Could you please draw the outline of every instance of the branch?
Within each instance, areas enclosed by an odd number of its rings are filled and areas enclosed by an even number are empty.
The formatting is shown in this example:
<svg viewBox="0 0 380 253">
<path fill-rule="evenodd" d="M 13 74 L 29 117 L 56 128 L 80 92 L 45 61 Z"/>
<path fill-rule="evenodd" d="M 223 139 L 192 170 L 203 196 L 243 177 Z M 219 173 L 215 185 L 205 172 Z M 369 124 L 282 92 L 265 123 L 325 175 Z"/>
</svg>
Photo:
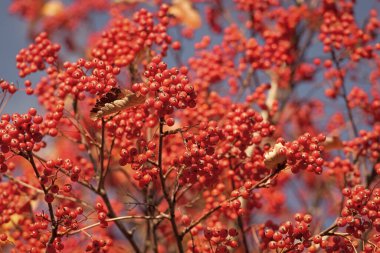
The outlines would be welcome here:
<svg viewBox="0 0 380 253">
<path fill-rule="evenodd" d="M 40 194 L 45 194 L 45 192 L 44 191 L 16 178 L 8 174 L 3 174 L 3 176 L 7 178 L 11 181 L 28 188 L 33 190 Z M 55 198 L 63 199 L 78 203 L 88 208 L 93 209 L 93 206 L 84 201 L 77 198 L 72 197 L 53 193 L 55 194 L 53 194 Z"/>
<path fill-rule="evenodd" d="M 97 191 L 99 191 L 103 188 L 104 188 L 105 177 L 104 172 L 104 156 L 105 138 L 105 121 L 103 117 L 101 120 L 102 123 L 101 128 L 101 136 L 100 155 L 100 171 L 98 172 L 99 174 L 99 179 Z"/>
<path fill-rule="evenodd" d="M 356 137 L 358 136 L 358 130 L 356 125 L 354 121 L 352 111 L 349 105 L 349 102 L 347 96 L 347 91 L 346 89 L 344 76 L 342 74 L 342 70 L 340 65 L 340 61 L 337 58 L 334 50 L 332 50 L 331 53 L 332 59 L 339 74 L 339 79 L 341 80 L 342 86 L 342 90 L 343 94 L 342 94 L 345 104 L 346 109 L 348 114 L 349 120 L 351 124 L 353 131 Z"/>
<path fill-rule="evenodd" d="M 52 245 L 58 234 L 58 224 L 55 218 L 53 207 L 51 203 L 47 203 L 48 207 L 52 230 L 50 238 L 47 244 L 47 248 L 49 248 L 51 244 Z M 29 161 L 39 182 L 44 194 L 47 195 L 48 191 L 45 186 L 40 180 L 41 177 L 39 173 L 33 157 L 33 153 L 30 151 L 26 154 L 22 154 L 23 157 Z"/>
<path fill-rule="evenodd" d="M 239 198 L 241 196 L 235 196 L 237 197 L 232 197 L 222 202 L 217 206 L 210 210 L 194 222 L 189 226 L 180 234 L 181 238 L 182 238 L 196 226 L 204 220 L 206 219 L 212 214 L 221 208 L 224 203 L 227 203 L 235 200 Z M 283 170 L 285 169 L 284 165 L 280 165 L 279 167 L 267 176 L 255 184 L 250 190 L 250 192 L 256 189 L 264 187 L 277 175 Z"/>
<path fill-rule="evenodd" d="M 114 220 L 116 225 L 120 231 L 124 236 L 130 243 L 136 253 L 140 253 L 141 252 L 137 244 L 134 240 L 133 238 L 133 234 L 130 230 L 129 232 L 120 221 L 121 220 L 115 219 L 117 220 Z M 112 219 L 118 218 L 114 210 L 107 194 L 104 188 L 98 193 L 100 195 L 104 202 L 108 210 L 108 216 Z"/>
<path fill-rule="evenodd" d="M 175 238 L 177 243 L 178 250 L 180 253 L 184 253 L 184 251 L 182 243 L 182 236 L 180 236 L 175 219 L 175 198 L 171 199 L 167 191 L 165 184 L 165 179 L 164 174 L 162 168 L 162 161 L 163 145 L 163 141 L 165 134 L 164 130 L 163 132 L 164 119 L 160 117 L 159 124 L 159 147 L 158 162 L 160 182 L 164 196 L 169 206 L 170 220 Z"/>
<path fill-rule="evenodd" d="M 132 215 L 127 216 L 123 216 L 107 219 L 104 221 L 110 222 L 114 222 L 122 220 L 135 219 L 156 220 L 154 219 L 168 219 L 169 217 L 165 214 L 161 214 L 157 216 L 130 216 Z M 92 224 L 74 231 L 69 231 L 59 235 L 71 235 L 79 233 L 97 226 L 101 224 L 102 223 L 99 222 Z"/>
</svg>

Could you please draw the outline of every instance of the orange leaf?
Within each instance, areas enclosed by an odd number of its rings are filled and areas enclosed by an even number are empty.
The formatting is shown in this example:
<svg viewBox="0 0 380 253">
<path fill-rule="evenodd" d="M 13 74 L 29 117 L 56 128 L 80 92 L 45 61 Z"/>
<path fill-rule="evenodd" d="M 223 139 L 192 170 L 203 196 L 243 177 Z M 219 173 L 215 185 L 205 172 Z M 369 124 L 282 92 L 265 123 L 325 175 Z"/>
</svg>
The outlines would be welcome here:
<svg viewBox="0 0 380 253">
<path fill-rule="evenodd" d="M 175 17 L 184 25 L 189 28 L 194 29 L 198 29 L 201 25 L 201 17 L 198 11 L 194 8 L 193 7 L 191 1 L 187 0 L 173 0 L 172 3 L 171 7 L 169 9 L 169 14 L 173 15 Z"/>
<path fill-rule="evenodd" d="M 64 6 L 62 2 L 58 0 L 53 0 L 46 2 L 43 6 L 41 12 L 42 16 L 48 17 L 52 17 L 57 15 L 63 11 L 64 10 Z"/>
</svg>

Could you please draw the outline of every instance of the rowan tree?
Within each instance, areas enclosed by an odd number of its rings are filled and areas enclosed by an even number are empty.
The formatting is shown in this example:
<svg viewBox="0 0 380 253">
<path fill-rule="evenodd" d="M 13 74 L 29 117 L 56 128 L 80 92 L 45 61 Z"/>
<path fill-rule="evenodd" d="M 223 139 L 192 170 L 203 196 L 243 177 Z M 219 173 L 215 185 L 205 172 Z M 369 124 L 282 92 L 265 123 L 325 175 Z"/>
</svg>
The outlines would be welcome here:
<svg viewBox="0 0 380 253">
<path fill-rule="evenodd" d="M 117 252 L 154 253 L 291 252 L 380 252 L 380 84 L 379 1 L 331 0 L 171 0 L 12 0 L 8 10 L 29 24 L 28 41 L 14 58 L 19 75 L 14 81 L 1 79 L 0 164 L 0 247 L 5 252 Z M 36 97 L 39 107 L 7 114 L 5 109 L 13 103 L 29 103 L 11 98 L 17 92 Z"/>
</svg>

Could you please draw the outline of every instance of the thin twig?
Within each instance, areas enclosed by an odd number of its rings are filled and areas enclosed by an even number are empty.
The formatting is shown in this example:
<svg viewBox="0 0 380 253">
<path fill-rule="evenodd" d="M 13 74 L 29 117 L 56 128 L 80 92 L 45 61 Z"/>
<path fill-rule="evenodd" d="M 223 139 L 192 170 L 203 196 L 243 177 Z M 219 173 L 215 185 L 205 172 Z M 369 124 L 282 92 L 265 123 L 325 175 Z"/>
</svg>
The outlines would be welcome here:
<svg viewBox="0 0 380 253">
<path fill-rule="evenodd" d="M 239 198 L 241 196 L 235 196 L 237 197 L 232 197 L 222 202 L 217 206 L 213 208 L 206 213 L 204 214 L 190 225 L 184 229 L 182 233 L 180 235 L 182 238 L 196 226 L 204 220 L 206 219 L 212 214 L 217 211 L 221 208 L 223 204 L 233 201 Z M 280 166 L 280 167 L 258 182 L 249 190 L 252 191 L 256 189 L 264 187 L 276 176 L 284 169 L 285 169 L 284 166 Z"/>
<path fill-rule="evenodd" d="M 54 212 L 52 204 L 53 203 L 47 202 L 50 219 L 52 232 L 51 230 L 51 235 L 47 244 L 47 249 L 52 245 L 58 234 L 58 224 L 55 218 Z M 36 176 L 45 195 L 47 195 L 48 191 L 45 186 L 40 180 L 41 177 L 34 160 L 32 151 L 27 153 L 28 154 L 23 154 L 22 156 L 29 161 L 32 166 L 33 169 Z"/>
<path fill-rule="evenodd" d="M 170 220 L 177 245 L 179 253 L 184 253 L 184 249 L 182 243 L 182 236 L 180 236 L 177 225 L 175 219 L 175 199 L 171 199 L 166 188 L 164 175 L 162 165 L 163 142 L 163 141 L 165 134 L 163 130 L 164 123 L 164 119 L 160 117 L 159 126 L 159 141 L 158 160 L 159 174 L 161 186 L 164 196 L 169 206 Z"/>
<path fill-rule="evenodd" d="M 351 108 L 350 108 L 348 99 L 347 94 L 346 86 L 345 85 L 345 81 L 340 64 L 340 62 L 337 58 L 334 50 L 332 50 L 331 53 L 332 59 L 338 72 L 340 81 L 341 81 L 342 86 L 342 90 L 343 94 L 342 94 L 345 104 L 346 109 L 348 114 L 349 120 L 351 124 L 353 132 L 356 137 L 358 136 L 358 130 L 356 124 L 355 124 Z"/>
<path fill-rule="evenodd" d="M 112 218 L 107 219 L 104 221 L 110 222 L 114 222 L 122 220 L 133 219 L 143 219 L 150 220 L 159 219 L 163 219 L 168 218 L 168 216 L 164 214 L 161 214 L 157 216 L 130 216 L 132 215 L 127 216 L 123 216 Z M 82 228 L 66 233 L 62 234 L 65 235 L 71 235 L 79 233 L 92 228 L 100 225 L 102 223 L 98 222 L 93 224 L 92 224 Z"/>
<path fill-rule="evenodd" d="M 33 190 L 40 194 L 45 194 L 44 191 L 27 183 L 16 178 L 8 174 L 3 174 L 3 176 L 7 178 L 11 181 L 28 188 Z M 72 197 L 54 193 L 53 196 L 56 198 L 67 200 L 78 203 L 88 208 L 93 209 L 93 206 L 86 202 L 78 198 Z"/>
</svg>

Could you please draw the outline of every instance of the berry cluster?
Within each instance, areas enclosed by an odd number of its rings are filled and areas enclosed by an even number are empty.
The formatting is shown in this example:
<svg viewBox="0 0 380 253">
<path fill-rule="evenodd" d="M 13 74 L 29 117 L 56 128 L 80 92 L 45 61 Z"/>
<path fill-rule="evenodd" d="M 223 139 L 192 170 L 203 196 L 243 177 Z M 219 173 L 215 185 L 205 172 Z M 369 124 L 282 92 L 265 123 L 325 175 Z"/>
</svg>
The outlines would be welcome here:
<svg viewBox="0 0 380 253">
<path fill-rule="evenodd" d="M 109 248 L 112 244 L 112 241 L 108 239 L 109 240 L 99 239 L 92 239 L 92 241 L 87 245 L 85 250 L 86 252 L 97 253 L 109 252 Z"/>
<path fill-rule="evenodd" d="M 234 249 L 238 247 L 239 246 L 238 242 L 234 239 L 238 234 L 237 230 L 233 228 L 229 229 L 216 227 L 211 228 L 207 227 L 204 230 L 204 235 L 206 239 L 207 240 L 211 243 L 211 247 L 216 247 L 214 252 L 213 249 L 209 249 L 213 252 L 218 253 L 227 253 L 229 252 L 228 248 L 230 247 Z"/>
<path fill-rule="evenodd" d="M 24 193 L 28 194 L 31 192 L 26 188 L 18 187 L 18 185 L 14 183 L 8 182 L 0 182 L 1 196 L 0 209 L 1 213 L 0 218 L 0 223 L 1 225 L 9 223 L 11 221 L 12 215 L 21 214 L 27 211 L 26 201 L 23 196 Z"/>
<path fill-rule="evenodd" d="M 324 52 L 329 52 L 333 50 L 338 50 L 345 49 L 351 53 L 351 59 L 354 61 L 358 61 L 363 58 L 369 58 L 373 57 L 373 47 L 369 45 L 365 45 L 372 39 L 371 32 L 373 31 L 373 27 L 379 24 L 376 18 L 376 12 L 371 12 L 372 22 L 368 28 L 368 32 L 365 32 L 358 27 L 355 21 L 354 12 L 353 10 L 354 6 L 352 2 L 340 2 L 339 10 L 335 4 L 325 5 L 326 10 L 323 15 L 322 23 L 320 29 L 321 32 L 318 38 L 324 43 Z"/>
<path fill-rule="evenodd" d="M 313 137 L 310 134 L 306 133 L 294 141 L 285 143 L 282 139 L 278 143 L 282 143 L 285 147 L 286 164 L 288 168 L 290 168 L 293 173 L 297 173 L 303 170 L 306 170 L 310 172 L 314 172 L 318 174 L 322 174 L 322 165 L 324 164 L 324 160 L 321 153 L 324 149 L 323 144 L 326 138 L 323 134 Z"/>
<path fill-rule="evenodd" d="M 93 57 L 114 64 L 119 67 L 127 66 L 133 62 L 138 54 L 147 48 L 151 47 L 155 44 L 161 46 L 161 54 L 165 56 L 169 45 L 172 41 L 171 37 L 166 32 L 169 23 L 169 19 L 167 16 L 168 6 L 163 4 L 155 15 L 144 9 L 142 9 L 134 14 L 133 21 L 122 17 L 117 17 L 113 20 L 109 29 L 105 32 L 102 35 L 91 52 Z M 159 23 L 155 24 L 154 16 L 157 16 Z"/>
<path fill-rule="evenodd" d="M 352 188 L 343 188 L 342 193 L 346 198 L 343 208 L 341 212 L 341 217 L 337 221 L 337 225 L 340 227 L 346 227 L 346 232 L 347 232 L 357 238 L 361 238 L 366 231 L 372 227 L 376 230 L 376 232 L 380 233 L 380 218 L 379 214 L 380 198 L 380 188 L 376 188 L 372 190 L 367 189 L 361 185 L 357 185 Z"/>
<path fill-rule="evenodd" d="M 225 36 L 221 44 L 215 46 L 210 50 L 199 50 L 195 57 L 189 58 L 188 62 L 191 69 L 195 71 L 198 78 L 208 83 L 207 85 L 217 83 L 223 80 L 228 76 L 238 76 L 239 72 L 235 64 L 235 58 L 238 52 L 241 52 L 243 49 L 241 42 L 246 40 L 238 30 L 236 26 L 232 26 L 225 30 L 229 36 Z M 210 43 L 206 36 L 202 41 L 198 43 L 197 48 L 202 49 L 206 47 Z"/>
<path fill-rule="evenodd" d="M 1 79 L 0 80 L 0 87 L 3 93 L 3 94 L 7 91 L 11 94 L 13 94 L 18 90 L 16 86 L 14 85 L 16 84 L 10 83 L 8 81 Z M 2 94 L 2 98 L 3 98 L 4 94 L 3 96 Z"/>
<path fill-rule="evenodd" d="M 36 4 L 34 0 L 13 0 L 12 3 L 9 8 L 10 13 L 14 14 L 18 13 L 28 21 L 32 21 L 37 19 L 40 14 L 40 7 L 42 7 L 38 4 Z"/>
<path fill-rule="evenodd" d="M 40 252 L 46 250 L 46 244 L 49 239 L 49 233 L 47 232 L 48 226 L 48 221 L 47 219 L 36 216 L 35 220 L 28 218 L 23 218 L 17 221 L 17 226 L 23 229 L 22 232 L 15 230 L 10 236 L 15 242 L 15 247 L 13 252 L 25 252 L 29 251 Z M 58 244 L 58 248 L 60 248 Z"/>
<path fill-rule="evenodd" d="M 256 104 L 263 110 L 269 109 L 267 107 L 267 106 L 266 102 L 267 98 L 266 92 L 271 88 L 271 85 L 269 84 L 261 84 L 255 89 L 254 93 L 251 94 L 247 96 L 246 101 L 251 104 L 251 103 L 255 103 Z"/>
<path fill-rule="evenodd" d="M 197 91 L 197 104 L 199 105 L 194 108 L 188 108 L 184 110 L 179 111 L 177 114 L 184 126 L 185 125 L 194 125 L 210 120 L 220 121 L 225 115 L 223 112 L 229 108 L 230 108 L 232 103 L 230 99 L 219 95 L 215 91 L 208 94 L 204 91 L 209 87 L 207 81 L 202 83 L 195 83 L 194 86 L 198 88 Z"/>
<path fill-rule="evenodd" d="M 297 252 L 303 252 L 304 248 L 309 248 L 311 245 L 310 239 L 312 234 L 309 228 L 312 220 L 312 215 L 306 214 L 296 213 L 294 216 L 295 222 L 287 221 L 278 226 L 274 224 L 270 221 L 266 223 L 264 228 L 260 229 L 259 234 L 262 241 L 260 245 L 261 249 L 268 249 L 272 250 L 281 249 L 293 249 Z"/>
<path fill-rule="evenodd" d="M 349 160 L 345 159 L 344 160 L 338 157 L 336 157 L 331 161 L 329 161 L 325 163 L 325 167 L 328 168 L 327 173 L 329 175 L 343 183 L 345 180 L 348 187 L 352 187 L 356 185 L 360 184 L 361 180 L 360 176 L 361 176 L 360 170 L 352 164 Z"/>
<path fill-rule="evenodd" d="M 260 144 L 264 138 L 269 137 L 274 133 L 275 127 L 268 122 L 264 122 L 262 116 L 257 112 L 251 108 L 246 105 L 232 105 L 231 109 L 225 116 L 223 127 L 223 133 L 226 137 L 226 141 L 227 141 L 223 147 L 221 147 L 220 153 L 225 154 L 229 153 L 231 156 L 236 157 L 244 158 L 247 156 L 246 149 L 251 146 Z"/>
<path fill-rule="evenodd" d="M 380 94 L 379 89 L 380 59 L 377 55 L 380 21 L 374 7 L 362 21 L 360 1 L 348 0 L 301 1 L 257 0 L 212 1 L 188 0 L 157 1 L 114 0 L 78 0 L 67 3 L 60 0 L 13 0 L 11 9 L 31 21 L 29 36 L 33 37 L 44 29 L 27 48 L 21 50 L 16 59 L 20 78 L 39 71 L 44 75 L 37 83 L 31 78 L 23 81 L 25 94 L 36 96 L 46 113 L 39 115 L 33 107 L 26 113 L 1 113 L 0 121 L 0 247 L 14 248 L 10 252 L 51 253 L 77 251 L 99 253 L 123 251 L 130 252 L 199 252 L 212 253 L 251 252 L 314 253 L 319 252 L 378 253 L 380 243 L 380 191 L 378 185 L 380 170 Z M 16 85 L 0 78 L 0 112 L 17 90 Z M 104 27 L 95 32 L 90 24 L 93 11 L 107 12 L 109 18 Z M 324 91 L 329 98 L 342 100 L 344 111 L 328 105 L 316 90 L 326 84 L 330 87 Z M 80 27 L 88 39 L 73 36 L 75 29 Z M 313 216 L 292 212 L 296 209 L 313 211 Z M 209 29 L 206 36 L 200 26 L 206 24 Z M 54 44 L 47 36 L 56 38 L 60 44 Z M 57 57 L 62 45 L 65 55 Z M 341 201 L 336 205 L 327 205 L 336 200 Z M 202 38 L 194 43 L 190 37 Z M 326 177 L 316 176 L 325 171 Z M 102 20 L 96 19 L 96 28 Z M 368 70 L 362 73 L 364 63 Z"/>
<path fill-rule="evenodd" d="M 371 160 L 375 161 L 379 159 L 380 155 L 380 148 L 379 144 L 380 132 L 380 127 L 379 125 L 375 125 L 373 129 L 373 131 L 369 131 L 361 130 L 359 133 L 359 137 L 353 139 L 348 141 L 344 142 L 344 148 L 345 152 L 350 153 L 354 153 L 358 151 L 357 156 L 369 157 Z"/>
<path fill-rule="evenodd" d="M 180 184 L 193 183 L 198 182 L 207 185 L 212 185 L 215 181 L 215 179 L 220 173 L 218 166 L 217 158 L 215 154 L 215 147 L 224 137 L 221 129 L 217 126 L 217 122 L 213 121 L 201 123 L 199 126 L 199 132 L 195 134 L 190 132 L 183 133 L 183 137 L 187 147 L 185 152 L 174 159 L 172 165 L 183 168 L 182 173 L 179 179 Z"/>
<path fill-rule="evenodd" d="M 61 47 L 59 44 L 55 44 L 51 42 L 48 38 L 48 34 L 44 32 L 36 37 L 33 44 L 30 44 L 28 48 L 20 50 L 16 57 L 16 66 L 19 70 L 19 76 L 24 77 L 32 73 L 46 69 L 46 63 L 52 65 L 57 62 L 58 57 L 58 53 Z"/>
<path fill-rule="evenodd" d="M 108 222 L 106 221 L 107 217 L 107 211 L 102 204 L 98 202 L 96 205 L 97 217 L 100 222 L 101 227 L 103 228 L 107 228 L 108 226 Z"/>
<path fill-rule="evenodd" d="M 65 62 L 63 65 L 65 72 L 57 76 L 61 81 L 57 88 L 57 96 L 62 99 L 66 97 L 69 93 L 82 101 L 85 97 L 85 92 L 92 94 L 103 94 L 109 91 L 117 85 L 116 75 L 120 74 L 120 68 L 116 67 L 105 61 L 95 58 L 92 60 L 85 60 L 81 58 L 75 63 Z M 89 76 L 87 73 L 90 72 Z"/>
<path fill-rule="evenodd" d="M 142 107 L 147 110 L 153 110 L 156 115 L 162 117 L 173 113 L 175 108 L 184 109 L 187 107 L 193 108 L 196 104 L 195 100 L 196 94 L 193 86 L 189 81 L 187 76 L 188 72 L 187 68 L 183 67 L 179 69 L 175 68 L 168 69 L 167 65 L 160 56 L 155 56 L 152 60 L 146 67 L 143 77 L 147 78 L 147 82 L 143 83 L 134 83 L 132 86 L 132 91 L 141 93 L 143 95 L 151 95 L 146 99 L 145 103 Z M 165 122 L 169 125 L 173 125 L 174 123 L 171 119 L 172 123 Z"/>
<path fill-rule="evenodd" d="M 40 126 L 43 122 L 42 116 L 38 115 L 36 109 L 31 108 L 28 113 L 22 114 L 15 113 L 11 115 L 7 114 L 2 114 L 0 124 L 1 146 L 1 150 L 4 154 L 11 150 L 15 152 L 27 152 L 39 150 L 40 148 L 45 146 L 45 142 L 42 142 L 43 134 L 41 131 Z"/>
</svg>

